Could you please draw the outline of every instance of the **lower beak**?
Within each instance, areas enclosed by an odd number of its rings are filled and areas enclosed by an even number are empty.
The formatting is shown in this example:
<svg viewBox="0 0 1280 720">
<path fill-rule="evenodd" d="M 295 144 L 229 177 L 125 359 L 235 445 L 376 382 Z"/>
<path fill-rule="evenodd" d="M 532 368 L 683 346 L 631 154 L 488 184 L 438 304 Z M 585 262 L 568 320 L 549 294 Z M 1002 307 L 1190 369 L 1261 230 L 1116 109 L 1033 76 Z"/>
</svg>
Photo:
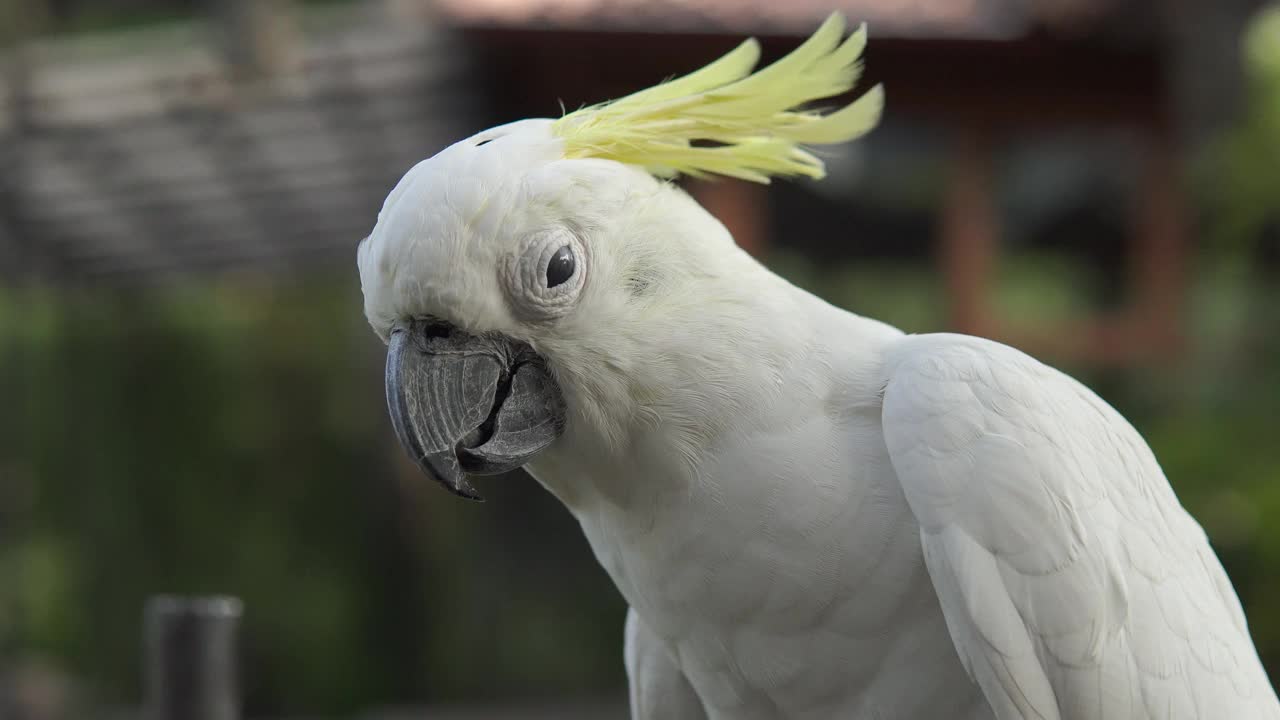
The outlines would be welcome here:
<svg viewBox="0 0 1280 720">
<path fill-rule="evenodd" d="M 495 334 L 472 335 L 435 320 L 416 320 L 394 328 L 389 338 L 386 372 L 386 393 L 391 420 L 398 439 L 421 469 L 451 492 L 470 499 L 481 499 L 466 475 L 495 475 L 517 469 L 555 440 L 563 432 L 565 413 L 563 398 L 544 361 L 526 344 Z"/>
</svg>

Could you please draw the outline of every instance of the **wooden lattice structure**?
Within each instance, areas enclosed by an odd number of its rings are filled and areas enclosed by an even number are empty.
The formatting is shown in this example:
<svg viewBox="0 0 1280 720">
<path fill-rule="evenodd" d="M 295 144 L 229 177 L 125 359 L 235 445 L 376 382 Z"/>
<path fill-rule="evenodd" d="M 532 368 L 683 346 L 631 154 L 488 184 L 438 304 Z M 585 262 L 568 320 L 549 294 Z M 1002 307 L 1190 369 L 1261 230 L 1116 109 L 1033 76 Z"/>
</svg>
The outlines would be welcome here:
<svg viewBox="0 0 1280 720">
<path fill-rule="evenodd" d="M 0 242 L 7 244 L 7 266 L 59 280 L 135 280 L 182 272 L 247 267 L 285 270 L 298 263 L 331 258 L 352 263 L 357 242 L 367 233 L 387 192 L 411 165 L 474 130 L 477 97 L 468 78 L 467 58 L 446 33 L 415 15 L 410 22 L 382 9 L 357 5 L 308 14 L 291 43 L 290 55 L 270 77 L 241 77 L 203 24 L 111 35 L 105 38 L 34 42 L 24 51 L 24 78 L 0 109 L 6 165 Z"/>
</svg>

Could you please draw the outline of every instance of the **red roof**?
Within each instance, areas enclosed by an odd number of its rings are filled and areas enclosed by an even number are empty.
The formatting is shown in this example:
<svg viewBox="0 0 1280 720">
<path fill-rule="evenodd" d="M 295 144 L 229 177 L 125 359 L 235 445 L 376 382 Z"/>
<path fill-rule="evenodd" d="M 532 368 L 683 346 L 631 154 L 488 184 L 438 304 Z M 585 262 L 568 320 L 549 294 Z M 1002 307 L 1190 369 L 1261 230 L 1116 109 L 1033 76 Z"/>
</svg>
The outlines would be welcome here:
<svg viewBox="0 0 1280 720">
<path fill-rule="evenodd" d="M 665 31 L 751 33 L 774 35 L 801 35 L 809 33 L 832 11 L 841 10 L 852 23 L 867 21 L 873 34 L 882 37 L 943 37 L 999 39 L 1021 36 L 1037 25 L 1071 25 L 1099 20 L 1115 7 L 1115 0 L 438 0 L 431 4 L 451 23 L 474 27 L 611 31 Z"/>
</svg>

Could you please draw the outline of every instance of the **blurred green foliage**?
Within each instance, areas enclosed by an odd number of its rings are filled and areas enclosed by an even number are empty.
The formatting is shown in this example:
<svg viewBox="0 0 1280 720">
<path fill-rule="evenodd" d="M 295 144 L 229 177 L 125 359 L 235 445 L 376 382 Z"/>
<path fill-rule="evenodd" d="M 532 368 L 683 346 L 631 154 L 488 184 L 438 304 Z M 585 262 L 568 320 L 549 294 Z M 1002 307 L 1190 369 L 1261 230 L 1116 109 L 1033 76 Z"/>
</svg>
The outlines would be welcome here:
<svg viewBox="0 0 1280 720">
<path fill-rule="evenodd" d="M 1215 243 L 1236 245 L 1254 243 L 1265 226 L 1280 224 L 1280 4 L 1272 4 L 1261 11 L 1250 25 L 1243 39 L 1248 94 L 1239 125 L 1213 143 L 1200 161 L 1202 166 L 1199 179 L 1212 217 L 1211 227 Z"/>
<path fill-rule="evenodd" d="M 440 492 L 403 464 L 383 415 L 380 345 L 362 321 L 358 291 L 350 279 L 321 278 L 277 285 L 238 280 L 118 292 L 7 292 L 0 307 L 3 397 L 11 399 L 0 448 L 5 536 L 0 544 L 0 636 L 12 649 L 49 658 L 88 682 L 96 704 L 136 699 L 141 606 L 151 592 L 233 592 L 246 600 L 250 707 L 259 713 L 353 711 L 390 700 L 470 700 L 602 693 L 621 689 L 621 603 L 564 509 L 527 477 L 490 480 L 486 505 L 467 504 Z M 1223 262 L 1202 274 L 1191 303 L 1195 352 L 1165 367 L 1096 373 L 1073 369 L 1128 416 L 1151 443 L 1182 500 L 1209 532 L 1247 606 L 1254 635 L 1273 674 L 1280 668 L 1280 613 L 1271 599 L 1280 594 L 1280 530 L 1265 520 L 1280 514 L 1280 449 L 1273 423 L 1280 384 L 1280 291 L 1246 283 L 1249 275 Z M 827 269 L 790 256 L 775 263 L 792 279 L 839 303 L 919 332 L 940 327 L 941 300 L 929 269 L 910 265 Z"/>
<path fill-rule="evenodd" d="M 391 700 L 476 698 L 561 692 L 588 694 L 619 686 L 622 608 L 567 513 L 528 478 L 510 478 L 491 504 L 476 507 L 440 493 L 403 468 L 383 415 L 380 344 L 362 321 L 358 291 L 349 277 L 272 285 L 243 280 L 115 292 L 9 291 L 0 296 L 0 396 L 7 398 L 0 461 L 4 537 L 0 541 L 0 638 L 14 656 L 42 655 L 87 682 L 92 704 L 132 703 L 138 698 L 141 607 L 148 593 L 236 593 L 245 600 L 249 705 L 259 713 L 351 711 Z"/>
</svg>

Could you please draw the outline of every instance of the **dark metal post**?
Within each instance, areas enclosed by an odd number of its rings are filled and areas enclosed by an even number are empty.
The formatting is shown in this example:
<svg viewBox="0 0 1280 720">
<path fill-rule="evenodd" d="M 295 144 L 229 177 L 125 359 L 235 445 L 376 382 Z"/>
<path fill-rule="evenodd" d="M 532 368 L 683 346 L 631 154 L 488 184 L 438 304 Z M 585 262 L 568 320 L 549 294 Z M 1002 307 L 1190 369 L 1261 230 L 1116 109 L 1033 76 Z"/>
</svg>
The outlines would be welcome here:
<svg viewBox="0 0 1280 720">
<path fill-rule="evenodd" d="M 238 628 L 242 610 L 240 600 L 230 597 L 189 597 L 157 596 L 149 600 L 146 607 L 144 627 L 146 720 L 240 720 L 238 664 Z"/>
</svg>

